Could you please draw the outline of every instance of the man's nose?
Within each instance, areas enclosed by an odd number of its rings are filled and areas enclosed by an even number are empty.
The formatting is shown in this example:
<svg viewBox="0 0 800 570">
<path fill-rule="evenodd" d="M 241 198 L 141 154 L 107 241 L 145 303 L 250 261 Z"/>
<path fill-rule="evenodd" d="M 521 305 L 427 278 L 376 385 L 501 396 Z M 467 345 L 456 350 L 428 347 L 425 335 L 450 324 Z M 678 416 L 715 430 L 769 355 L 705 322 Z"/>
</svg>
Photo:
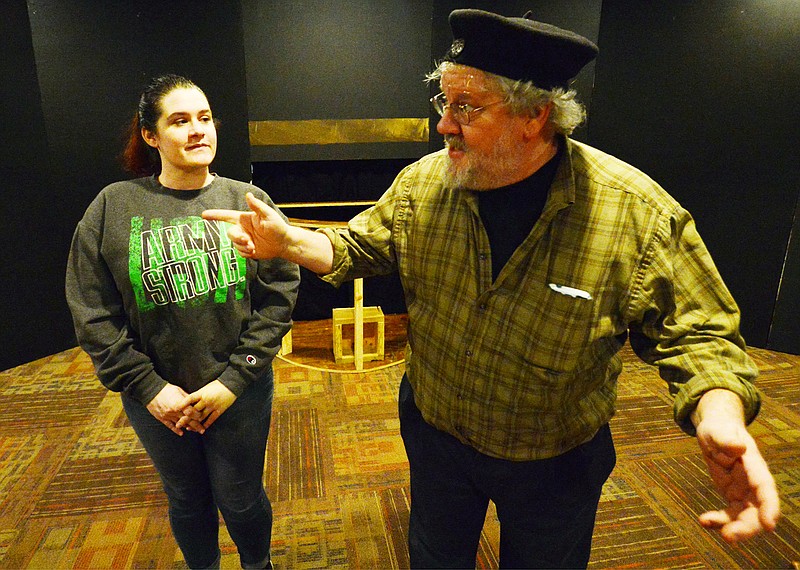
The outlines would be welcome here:
<svg viewBox="0 0 800 570">
<path fill-rule="evenodd" d="M 438 122 L 436 128 L 438 133 L 443 135 L 448 134 L 459 134 L 461 131 L 461 125 L 455 119 L 450 107 L 448 106 L 444 109 L 444 113 Z"/>
</svg>

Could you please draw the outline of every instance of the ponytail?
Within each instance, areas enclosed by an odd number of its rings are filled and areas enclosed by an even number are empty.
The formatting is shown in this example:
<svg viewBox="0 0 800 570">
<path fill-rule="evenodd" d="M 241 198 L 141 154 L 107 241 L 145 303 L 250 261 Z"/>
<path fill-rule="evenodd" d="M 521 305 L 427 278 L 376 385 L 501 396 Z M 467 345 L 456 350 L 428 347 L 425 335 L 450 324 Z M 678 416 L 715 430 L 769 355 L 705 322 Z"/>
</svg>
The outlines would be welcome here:
<svg viewBox="0 0 800 570">
<path fill-rule="evenodd" d="M 137 177 L 151 176 L 160 172 L 160 159 L 157 150 L 146 143 L 142 137 L 141 128 L 138 110 L 134 115 L 127 128 L 126 145 L 120 156 L 120 159 L 125 170 Z"/>
</svg>

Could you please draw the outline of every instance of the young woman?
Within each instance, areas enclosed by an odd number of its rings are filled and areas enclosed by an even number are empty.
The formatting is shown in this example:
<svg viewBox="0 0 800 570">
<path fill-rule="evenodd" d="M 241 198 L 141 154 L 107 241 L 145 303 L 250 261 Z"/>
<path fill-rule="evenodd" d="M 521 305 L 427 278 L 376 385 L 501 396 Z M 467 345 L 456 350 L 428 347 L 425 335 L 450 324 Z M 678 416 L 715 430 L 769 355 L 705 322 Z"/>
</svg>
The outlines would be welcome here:
<svg viewBox="0 0 800 570">
<path fill-rule="evenodd" d="M 186 78 L 169 74 L 155 79 L 142 93 L 123 157 L 128 170 L 143 177 L 108 185 L 92 202 L 76 229 L 67 266 L 66 292 L 80 346 L 91 356 L 101 383 L 120 394 L 126 414 L 159 473 L 168 499 L 171 528 L 189 568 L 219 567 L 218 508 L 222 515 L 245 568 L 269 568 L 272 512 L 262 481 L 273 394 L 272 360 L 290 326 L 299 280 L 298 266 L 281 260 L 257 261 L 242 258 L 231 244 L 223 223 L 202 220 L 200 213 L 207 208 L 244 209 L 247 191 L 269 202 L 265 193 L 254 186 L 215 175 L 208 169 L 216 153 L 217 134 L 210 106 L 202 90 Z"/>
</svg>

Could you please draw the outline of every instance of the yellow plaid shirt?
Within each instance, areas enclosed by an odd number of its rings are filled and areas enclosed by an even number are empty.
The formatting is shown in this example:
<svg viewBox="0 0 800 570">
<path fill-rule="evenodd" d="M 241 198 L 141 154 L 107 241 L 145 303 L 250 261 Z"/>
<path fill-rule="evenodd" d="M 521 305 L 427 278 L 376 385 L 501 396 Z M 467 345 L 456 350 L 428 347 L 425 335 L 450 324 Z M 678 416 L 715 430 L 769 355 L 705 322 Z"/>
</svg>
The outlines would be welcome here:
<svg viewBox="0 0 800 570">
<path fill-rule="evenodd" d="M 757 373 L 739 333 L 739 311 L 701 240 L 690 215 L 649 177 L 624 162 L 569 138 L 541 218 L 492 282 L 490 244 L 478 213 L 477 198 L 473 192 L 443 188 L 442 174 L 447 158 L 443 151 L 426 156 L 403 170 L 377 204 L 351 220 L 347 231 L 324 230 L 334 243 L 334 270 L 323 278 L 335 285 L 355 277 L 399 271 L 409 316 L 407 373 L 424 420 L 487 455 L 513 460 L 540 459 L 558 455 L 589 439 L 614 414 L 617 378 L 622 368 L 618 351 L 627 339 L 641 359 L 657 366 L 675 398 L 674 419 L 688 433 L 694 433 L 689 416 L 704 392 L 719 386 L 740 395 L 749 422 L 757 415 L 761 398 L 752 383 Z"/>
</svg>

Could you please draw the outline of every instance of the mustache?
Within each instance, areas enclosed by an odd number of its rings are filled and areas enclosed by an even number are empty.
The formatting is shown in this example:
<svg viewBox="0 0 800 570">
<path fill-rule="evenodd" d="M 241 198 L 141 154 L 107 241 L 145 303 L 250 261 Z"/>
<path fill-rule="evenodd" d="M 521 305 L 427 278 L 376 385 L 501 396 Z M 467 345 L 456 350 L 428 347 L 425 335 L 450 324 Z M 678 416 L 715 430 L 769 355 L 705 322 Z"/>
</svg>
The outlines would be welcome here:
<svg viewBox="0 0 800 570">
<path fill-rule="evenodd" d="M 444 141 L 447 147 L 456 150 L 460 150 L 462 151 L 468 149 L 464 141 L 461 137 L 457 135 L 448 134 L 444 136 Z"/>
</svg>

